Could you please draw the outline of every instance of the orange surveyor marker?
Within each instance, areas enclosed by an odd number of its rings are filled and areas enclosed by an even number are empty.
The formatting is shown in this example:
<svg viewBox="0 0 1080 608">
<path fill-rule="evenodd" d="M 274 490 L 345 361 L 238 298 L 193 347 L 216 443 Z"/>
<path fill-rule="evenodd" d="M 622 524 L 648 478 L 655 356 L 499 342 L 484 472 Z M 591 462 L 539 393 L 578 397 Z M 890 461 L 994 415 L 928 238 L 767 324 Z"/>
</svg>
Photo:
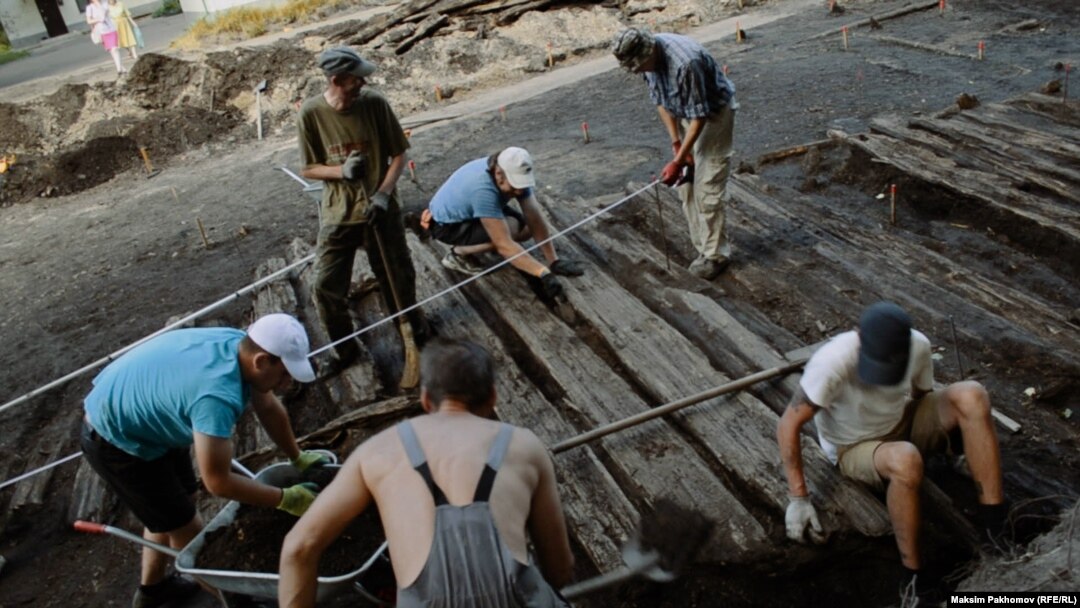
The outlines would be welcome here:
<svg viewBox="0 0 1080 608">
<path fill-rule="evenodd" d="M 408 167 L 410 174 L 411 179 L 414 181 L 416 180 L 415 169 L 415 160 L 409 160 Z"/>
<path fill-rule="evenodd" d="M 583 122 L 581 126 L 584 136 L 584 142 L 589 144 L 590 138 L 588 128 L 588 122 Z"/>
<path fill-rule="evenodd" d="M 890 187 L 890 223 L 895 225 L 896 221 L 896 201 L 897 185 L 893 183 Z"/>
</svg>

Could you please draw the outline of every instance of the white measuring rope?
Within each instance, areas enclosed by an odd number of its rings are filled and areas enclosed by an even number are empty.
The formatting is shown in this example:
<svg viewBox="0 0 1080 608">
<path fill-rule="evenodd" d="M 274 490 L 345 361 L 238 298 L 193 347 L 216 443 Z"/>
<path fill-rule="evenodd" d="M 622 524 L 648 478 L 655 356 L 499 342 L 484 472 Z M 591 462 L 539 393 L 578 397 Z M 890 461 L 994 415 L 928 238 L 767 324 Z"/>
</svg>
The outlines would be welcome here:
<svg viewBox="0 0 1080 608">
<path fill-rule="evenodd" d="M 67 462 L 80 457 L 84 453 L 80 451 L 38 468 L 24 473 L 14 478 L 8 480 L 0 484 L 0 490 L 28 478 L 50 469 L 61 465 Z"/>
<path fill-rule="evenodd" d="M 297 267 L 311 262 L 315 259 L 315 255 L 311 254 L 221 299 L 129 345 L 60 378 L 27 393 L 0 406 L 0 413 L 28 400 L 98 367 L 114 360 L 119 356 L 155 337 L 195 319 L 256 289 Z"/>
<path fill-rule="evenodd" d="M 309 358 L 316 356 L 339 344 L 364 334 L 409 312 L 475 281 L 488 274 L 511 263 L 516 258 L 527 254 L 545 244 L 550 242 L 615 209 L 660 182 L 655 180 L 636 191 L 588 216 L 566 228 L 506 259 L 478 274 L 470 277 L 394 314 L 361 329 L 345 337 L 314 350 L 308 354 Z M 314 253 L 256 282 L 224 299 L 201 310 L 110 355 L 71 374 L 27 394 L 0 407 L 0 412 L 91 369 L 104 362 L 109 361 L 140 344 L 196 317 L 233 298 L 262 285 L 291 269 L 314 260 Z M 0 484 L 1 490 L 20 481 L 79 457 L 83 452 L 78 452 L 4 482 Z"/>
<path fill-rule="evenodd" d="M 660 183 L 660 180 L 654 180 L 636 191 L 580 220 L 570 226 L 551 235 L 547 238 L 502 261 L 478 274 L 470 277 L 400 311 L 367 326 L 351 334 L 323 346 L 309 353 L 308 358 L 313 357 L 322 353 L 337 345 L 362 335 L 405 314 L 477 280 L 511 263 L 514 259 L 527 254 L 543 245 L 548 243 L 613 210 L 650 188 Z"/>
</svg>

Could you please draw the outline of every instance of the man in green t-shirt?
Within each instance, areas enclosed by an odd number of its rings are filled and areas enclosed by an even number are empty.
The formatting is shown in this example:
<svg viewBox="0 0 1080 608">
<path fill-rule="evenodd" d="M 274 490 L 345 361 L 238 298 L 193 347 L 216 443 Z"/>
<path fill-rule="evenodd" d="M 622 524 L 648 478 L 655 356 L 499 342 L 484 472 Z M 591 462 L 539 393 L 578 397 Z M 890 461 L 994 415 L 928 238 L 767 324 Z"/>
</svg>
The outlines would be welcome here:
<svg viewBox="0 0 1080 608">
<path fill-rule="evenodd" d="M 325 50 L 317 60 L 328 80 L 326 91 L 303 102 L 297 121 L 304 178 L 325 181 L 317 249 L 318 265 L 314 301 L 330 339 L 336 342 L 355 331 L 346 302 L 356 249 L 364 247 L 388 309 L 393 313 L 415 304 L 415 273 L 408 248 L 395 185 L 407 163 L 406 153 L 409 144 L 395 114 L 383 94 L 366 87 L 366 79 L 377 67 L 346 46 Z M 335 372 L 352 363 L 359 351 L 355 338 L 335 346 L 337 357 L 330 365 Z M 418 341 L 422 342 L 429 332 L 422 313 L 418 309 L 407 314 Z"/>
</svg>

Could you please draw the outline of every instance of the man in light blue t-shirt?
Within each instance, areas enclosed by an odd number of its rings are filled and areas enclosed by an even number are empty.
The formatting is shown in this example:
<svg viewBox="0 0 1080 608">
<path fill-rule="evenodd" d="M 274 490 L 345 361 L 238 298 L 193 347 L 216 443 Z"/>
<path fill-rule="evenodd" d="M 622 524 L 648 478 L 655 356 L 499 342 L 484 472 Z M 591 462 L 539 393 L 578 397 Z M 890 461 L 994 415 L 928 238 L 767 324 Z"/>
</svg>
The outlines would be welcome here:
<svg viewBox="0 0 1080 608">
<path fill-rule="evenodd" d="M 296 515 L 301 515 L 316 497 L 313 491 L 301 485 L 282 489 L 264 484 L 232 472 L 233 447 L 231 438 L 235 424 L 249 402 L 270 437 L 300 470 L 325 462 L 323 455 L 299 450 L 286 410 L 272 391 L 286 389 L 293 379 L 309 383 L 316 377 L 307 356 L 309 343 L 304 327 L 290 315 L 272 314 L 260 318 L 245 332 L 227 327 L 172 330 L 141 344 L 106 367 L 93 381 L 93 388 L 84 401 L 85 418 L 80 440 L 86 460 L 145 525 L 145 538 L 179 549 L 185 546 L 203 527 L 192 498 L 197 487 L 191 461 L 192 444 L 203 485 L 213 495 L 255 505 L 275 507 Z M 141 582 L 132 604 L 136 608 L 159 606 L 194 594 L 199 586 L 175 574 L 166 578 L 166 557 L 155 550 L 143 550 Z"/>
<path fill-rule="evenodd" d="M 512 258 L 524 250 L 519 243 L 534 237 L 537 241 L 547 240 L 551 232 L 542 214 L 534 193 L 535 183 L 532 160 L 528 152 L 522 148 L 510 147 L 495 155 L 470 161 L 455 171 L 434 195 L 423 218 L 433 237 L 452 246 L 442 262 L 449 269 L 472 275 L 484 271 L 470 256 L 494 250 L 504 258 Z M 562 288 L 554 275 L 581 276 L 584 270 L 576 262 L 560 259 L 551 242 L 539 246 L 547 265 L 528 255 L 521 255 L 511 260 L 512 265 L 531 276 L 539 278 L 546 294 L 553 298 L 562 296 Z M 512 200 L 518 201 L 521 212 L 509 206 Z"/>
</svg>

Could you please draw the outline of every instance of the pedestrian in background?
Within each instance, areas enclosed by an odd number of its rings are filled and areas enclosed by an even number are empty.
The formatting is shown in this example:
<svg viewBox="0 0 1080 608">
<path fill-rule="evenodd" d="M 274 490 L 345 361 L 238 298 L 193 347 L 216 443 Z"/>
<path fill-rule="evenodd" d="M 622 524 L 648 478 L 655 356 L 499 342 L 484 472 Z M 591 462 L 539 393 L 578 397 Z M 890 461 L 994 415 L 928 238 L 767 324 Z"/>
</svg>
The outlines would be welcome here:
<svg viewBox="0 0 1080 608">
<path fill-rule="evenodd" d="M 118 39 L 118 47 L 128 51 L 133 61 L 138 59 L 136 48 L 138 45 L 138 40 L 135 34 L 136 27 L 131 14 L 125 5 L 121 0 L 108 0 L 108 14 L 116 28 Z"/>
<path fill-rule="evenodd" d="M 107 8 L 101 4 L 101 0 L 89 0 L 86 9 L 86 19 L 91 28 L 93 40 L 97 43 L 102 44 L 113 60 L 118 75 L 125 73 L 118 47 L 118 36 L 115 23 L 110 16 Z"/>
</svg>

